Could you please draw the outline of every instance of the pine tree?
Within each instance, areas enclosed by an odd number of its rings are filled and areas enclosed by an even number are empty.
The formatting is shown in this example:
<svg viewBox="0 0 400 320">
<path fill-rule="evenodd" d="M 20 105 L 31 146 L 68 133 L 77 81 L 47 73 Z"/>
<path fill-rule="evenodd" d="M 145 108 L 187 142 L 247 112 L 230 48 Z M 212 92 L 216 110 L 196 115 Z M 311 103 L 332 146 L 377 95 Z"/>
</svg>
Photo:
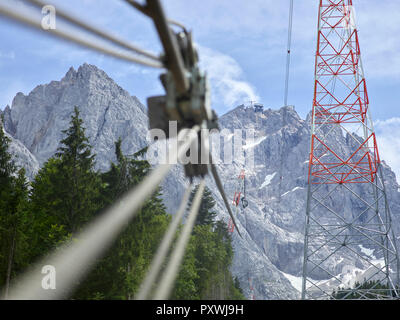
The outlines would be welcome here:
<svg viewBox="0 0 400 320">
<path fill-rule="evenodd" d="M 357 281 L 353 286 L 353 288 L 347 287 L 348 288 L 340 287 L 332 292 L 331 300 L 338 299 L 354 300 L 357 299 L 378 299 L 378 295 L 387 296 L 391 296 L 395 297 L 396 293 L 389 288 L 388 284 L 375 280 L 368 281 L 364 281 L 361 285 L 361 283 Z M 371 290 L 368 294 L 367 289 Z"/>
<path fill-rule="evenodd" d="M 172 294 L 172 300 L 197 300 L 201 299 L 199 290 L 198 283 L 200 279 L 199 271 L 197 266 L 196 251 L 196 236 L 192 235 L 188 245 L 186 249 L 184 258 L 175 284 L 175 288 Z"/>
<path fill-rule="evenodd" d="M 211 225 L 213 226 L 215 222 L 216 212 L 212 210 L 216 203 L 214 199 L 213 198 L 211 191 L 206 187 L 205 187 L 200 206 L 197 218 L 196 219 L 195 225 Z M 192 204 L 195 194 L 196 193 L 198 189 L 198 184 L 192 191 L 189 201 L 188 207 L 190 208 Z"/>
<path fill-rule="evenodd" d="M 94 160 L 95 156 L 89 143 L 88 139 L 85 135 L 85 131 L 82 120 L 79 116 L 79 111 L 76 106 L 70 122 L 70 126 L 67 130 L 61 131 L 67 136 L 62 140 L 56 156 L 60 161 L 58 163 L 59 181 L 63 182 L 58 191 L 63 200 L 62 203 L 63 211 L 61 207 L 58 211 L 60 217 L 68 232 L 75 233 L 84 223 L 88 221 L 93 214 L 99 209 L 98 204 L 96 200 L 99 196 L 99 180 L 97 175 L 94 171 Z"/>
<path fill-rule="evenodd" d="M 13 179 L 12 175 L 16 172 L 16 167 L 11 155 L 8 150 L 9 146 L 10 140 L 5 134 L 2 123 L 2 119 L 0 119 L 0 197 L 0 201 L 6 198 L 4 197 L 5 193 L 9 192 L 12 184 Z"/>
<path fill-rule="evenodd" d="M 28 244 L 26 236 L 26 233 L 29 222 L 26 218 L 26 212 L 28 204 L 28 184 L 25 175 L 25 169 L 18 170 L 17 175 L 14 179 L 13 184 L 10 207 L 11 208 L 9 220 L 10 245 L 6 278 L 6 296 L 11 279 L 15 273 L 24 268 L 28 262 L 27 257 Z"/>
<path fill-rule="evenodd" d="M 223 221 L 216 221 L 216 213 L 214 210 L 215 202 L 209 189 L 205 188 L 196 223 L 189 245 L 190 250 L 186 253 L 178 278 L 174 291 L 173 299 L 244 299 L 244 296 L 236 286 L 229 269 L 233 258 L 233 252 L 230 235 L 226 225 Z M 198 187 L 196 186 L 191 195 L 189 206 L 190 207 Z"/>
<path fill-rule="evenodd" d="M 160 197 L 160 190 L 147 201 L 133 220 L 129 223 L 108 252 L 81 286 L 74 297 L 80 299 L 132 299 L 137 292 L 155 252 L 170 220 L 170 216 L 166 214 L 164 206 Z M 141 158 L 146 149 L 142 149 L 130 158 L 123 155 L 121 147 L 122 141 L 118 140 L 115 145 L 115 149 L 117 162 L 111 164 L 110 170 L 101 175 L 102 183 L 102 203 L 105 208 L 119 199 L 123 194 L 141 182 L 150 169 L 149 163 Z"/>
<path fill-rule="evenodd" d="M 65 136 L 55 156 L 49 159 L 40 170 L 32 184 L 31 197 L 31 206 L 30 211 L 32 223 L 31 240 L 33 244 L 31 260 L 33 260 L 57 247 L 79 231 L 97 212 L 100 208 L 99 198 L 101 185 L 99 176 L 94 170 L 94 157 L 83 127 L 83 122 L 79 115 L 79 109 L 75 107 L 71 119 L 69 128 L 63 131 Z"/>
<path fill-rule="evenodd" d="M 24 169 L 18 170 L 8 150 L 10 141 L 5 134 L 2 125 L 2 121 L 0 121 L 0 287 L 5 286 L 5 299 L 7 297 L 10 281 L 16 270 L 23 267 L 26 263 L 23 258 L 25 253 L 21 249 L 24 245 L 24 234 L 23 230 L 24 220 L 24 210 L 26 207 L 28 192 Z"/>
</svg>

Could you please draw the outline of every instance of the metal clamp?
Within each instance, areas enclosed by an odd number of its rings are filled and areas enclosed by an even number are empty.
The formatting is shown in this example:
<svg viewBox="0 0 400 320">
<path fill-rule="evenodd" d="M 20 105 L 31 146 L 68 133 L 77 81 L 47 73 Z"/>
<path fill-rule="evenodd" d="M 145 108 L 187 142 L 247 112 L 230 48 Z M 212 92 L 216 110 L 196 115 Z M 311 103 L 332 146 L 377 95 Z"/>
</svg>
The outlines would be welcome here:
<svg viewBox="0 0 400 320">
<path fill-rule="evenodd" d="M 185 92 L 180 92 L 177 87 L 175 74 L 172 69 L 159 76 L 167 95 L 150 97 L 147 99 L 148 105 L 148 112 L 150 129 L 162 129 L 168 138 L 170 136 L 169 129 L 169 121 L 176 121 L 178 131 L 198 125 L 210 130 L 218 127 L 216 113 L 210 108 L 210 88 L 206 73 L 202 72 L 198 66 L 198 54 L 192 39 L 192 33 L 184 30 L 174 34 L 185 69 L 185 76 L 189 84 L 189 88 Z M 198 134 L 197 147 L 192 148 L 193 152 L 197 152 L 197 163 L 190 163 L 185 165 L 185 173 L 187 177 L 203 176 L 208 173 L 207 165 L 201 163 L 201 151 L 205 150 L 203 146 L 204 142 L 201 133 Z"/>
</svg>

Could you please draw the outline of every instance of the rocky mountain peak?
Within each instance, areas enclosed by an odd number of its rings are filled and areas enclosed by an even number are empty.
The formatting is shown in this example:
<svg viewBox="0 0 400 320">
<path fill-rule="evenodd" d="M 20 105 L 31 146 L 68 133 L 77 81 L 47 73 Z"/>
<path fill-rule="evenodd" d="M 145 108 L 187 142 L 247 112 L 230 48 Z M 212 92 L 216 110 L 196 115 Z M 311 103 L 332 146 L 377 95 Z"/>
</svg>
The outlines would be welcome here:
<svg viewBox="0 0 400 320">
<path fill-rule="evenodd" d="M 109 80 L 113 81 L 105 72 L 97 67 L 97 66 L 86 63 L 85 63 L 80 66 L 79 66 L 77 70 L 72 66 L 69 69 L 65 75 L 61 80 L 61 82 L 64 82 L 76 80 L 80 79 L 88 81 L 92 78 L 100 78 L 103 80 Z"/>
<path fill-rule="evenodd" d="M 239 207 L 235 214 L 243 239 L 233 232 L 234 256 L 232 270 L 234 276 L 238 278 L 246 295 L 250 297 L 249 278 L 253 279 L 255 299 L 293 299 L 299 297 L 303 253 L 304 229 L 307 182 L 308 157 L 310 140 L 310 119 L 304 120 L 298 115 L 294 107 L 286 107 L 276 110 L 268 108 L 258 113 L 251 107 L 239 106 L 219 118 L 220 130 L 255 129 L 255 142 L 245 147 L 254 153 L 254 168 L 248 168 L 234 159 L 232 164 L 219 163 L 218 168 L 227 196 L 232 199 L 236 186 L 238 175 L 243 168 L 246 173 L 246 195 L 249 205 L 245 208 Z M 18 93 L 14 99 L 12 105 L 4 110 L 4 126 L 14 142 L 12 152 L 22 160 L 18 163 L 25 167 L 32 178 L 35 171 L 50 157 L 54 155 L 63 137 L 61 131 L 67 129 L 74 106 L 78 106 L 90 142 L 96 155 L 97 169 L 106 170 L 114 157 L 114 143 L 121 137 L 123 153 L 130 155 L 145 146 L 148 122 L 145 106 L 118 85 L 103 71 L 92 65 L 84 64 L 75 70 L 72 66 L 62 79 L 38 86 L 27 95 Z M 183 193 L 185 180 L 181 166 L 175 166 L 163 184 L 165 203 L 170 213 L 174 213 Z M 392 208 L 395 232 L 400 233 L 400 195 L 394 174 L 387 165 L 383 165 L 388 196 Z M 214 182 L 208 176 L 207 185 L 214 194 L 219 219 L 230 220 Z M 332 273 L 339 273 L 344 263 L 355 264 L 354 260 L 349 258 L 332 266 Z M 341 131 L 335 131 L 337 143 L 346 144 L 346 138 Z M 357 214 L 350 201 L 345 199 L 346 209 Z"/>
<path fill-rule="evenodd" d="M 71 66 L 67 73 L 66 74 L 62 79 L 61 81 L 71 81 L 75 78 L 76 78 L 77 73 L 75 69 Z"/>
<path fill-rule="evenodd" d="M 147 117 L 144 111 L 145 109 L 135 97 L 131 97 L 129 93 L 116 84 L 106 73 L 95 66 L 85 63 L 75 70 L 72 66 L 60 81 L 52 81 L 47 84 L 39 85 L 26 96 L 19 92 L 14 99 L 11 107 L 5 111 L 5 129 L 15 138 L 22 142 L 38 160 L 41 165 L 56 152 L 62 137 L 61 131 L 67 128 L 74 106 L 79 108 L 86 127 L 86 132 L 98 155 L 97 160 L 97 168 L 105 170 L 113 158 L 114 143 L 120 138 L 124 141 L 122 145 L 123 150 L 135 151 L 143 145 L 147 130 Z"/>
</svg>

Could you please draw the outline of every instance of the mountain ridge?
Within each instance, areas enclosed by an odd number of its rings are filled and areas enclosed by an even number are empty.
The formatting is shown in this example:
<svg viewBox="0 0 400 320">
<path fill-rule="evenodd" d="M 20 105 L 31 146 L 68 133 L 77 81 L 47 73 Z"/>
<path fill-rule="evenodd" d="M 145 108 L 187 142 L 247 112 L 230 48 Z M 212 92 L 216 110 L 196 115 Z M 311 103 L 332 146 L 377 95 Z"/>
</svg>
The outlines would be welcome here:
<svg viewBox="0 0 400 320">
<path fill-rule="evenodd" d="M 243 239 L 233 232 L 232 236 L 235 254 L 232 269 L 233 275 L 238 278 L 246 296 L 251 297 L 250 282 L 253 282 L 255 299 L 299 299 L 298 283 L 302 267 L 307 176 L 310 132 L 309 121 L 300 118 L 294 107 L 285 107 L 278 110 L 266 109 L 260 112 L 242 105 L 221 116 L 219 120 L 220 128 L 232 131 L 253 129 L 256 134 L 254 143 L 246 148 L 254 153 L 254 168 L 245 168 L 243 163 L 235 158 L 231 164 L 218 163 L 217 167 L 229 199 L 234 195 L 236 179 L 242 168 L 246 170 L 248 208 L 239 210 L 237 220 Z M 26 168 L 31 179 L 47 159 L 54 154 L 62 137 L 61 131 L 67 127 L 74 105 L 79 106 L 87 135 L 96 155 L 96 169 L 104 171 L 114 159 L 114 143 L 121 137 L 123 154 L 132 154 L 146 145 L 147 121 L 146 107 L 119 86 L 103 71 L 92 65 L 84 64 L 76 70 L 72 66 L 61 80 L 38 86 L 27 95 L 18 92 L 11 105 L 6 107 L 3 113 L 5 130 L 12 139 L 12 153 L 18 156 L 18 164 Z M 181 166 L 175 166 L 163 183 L 164 200 L 169 212 L 174 213 L 185 188 L 185 179 Z M 388 193 L 394 213 L 395 229 L 400 232 L 400 197 L 394 173 L 383 163 Z M 207 176 L 207 183 L 217 201 L 216 208 L 219 218 L 228 221 L 228 214 L 213 181 Z M 348 264 L 356 267 L 358 262 L 352 257 L 345 257 L 341 263 L 332 262 L 332 271 L 339 273 Z M 337 143 L 346 143 L 346 136 L 340 131 L 336 131 Z M 352 204 L 345 200 L 346 209 L 353 210 Z M 316 279 L 322 275 L 315 274 Z"/>
</svg>

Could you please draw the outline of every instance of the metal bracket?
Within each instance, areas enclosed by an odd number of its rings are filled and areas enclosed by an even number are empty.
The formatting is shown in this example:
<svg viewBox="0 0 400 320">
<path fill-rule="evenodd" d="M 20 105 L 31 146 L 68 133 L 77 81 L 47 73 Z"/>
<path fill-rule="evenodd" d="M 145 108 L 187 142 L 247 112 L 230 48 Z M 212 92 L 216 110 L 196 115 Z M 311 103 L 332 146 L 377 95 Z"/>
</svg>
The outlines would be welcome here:
<svg viewBox="0 0 400 320">
<path fill-rule="evenodd" d="M 185 30 L 175 34 L 180 53 L 185 67 L 185 77 L 189 84 L 189 89 L 182 93 L 178 89 L 176 83 L 176 78 L 173 71 L 169 70 L 160 76 L 160 79 L 166 92 L 166 96 L 156 96 L 148 98 L 148 112 L 150 129 L 162 129 L 169 137 L 169 121 L 176 121 L 178 126 L 178 131 L 185 128 L 191 128 L 195 125 L 199 125 L 210 130 L 218 128 L 216 113 L 210 108 L 210 88 L 206 73 L 202 72 L 197 65 L 198 61 L 198 54 L 193 42 L 191 33 Z M 185 165 L 185 173 L 187 177 L 203 176 L 208 173 L 207 164 L 201 164 L 203 145 L 202 136 L 199 132 L 197 146 L 193 146 L 192 150 L 198 154 L 198 162 Z"/>
</svg>

